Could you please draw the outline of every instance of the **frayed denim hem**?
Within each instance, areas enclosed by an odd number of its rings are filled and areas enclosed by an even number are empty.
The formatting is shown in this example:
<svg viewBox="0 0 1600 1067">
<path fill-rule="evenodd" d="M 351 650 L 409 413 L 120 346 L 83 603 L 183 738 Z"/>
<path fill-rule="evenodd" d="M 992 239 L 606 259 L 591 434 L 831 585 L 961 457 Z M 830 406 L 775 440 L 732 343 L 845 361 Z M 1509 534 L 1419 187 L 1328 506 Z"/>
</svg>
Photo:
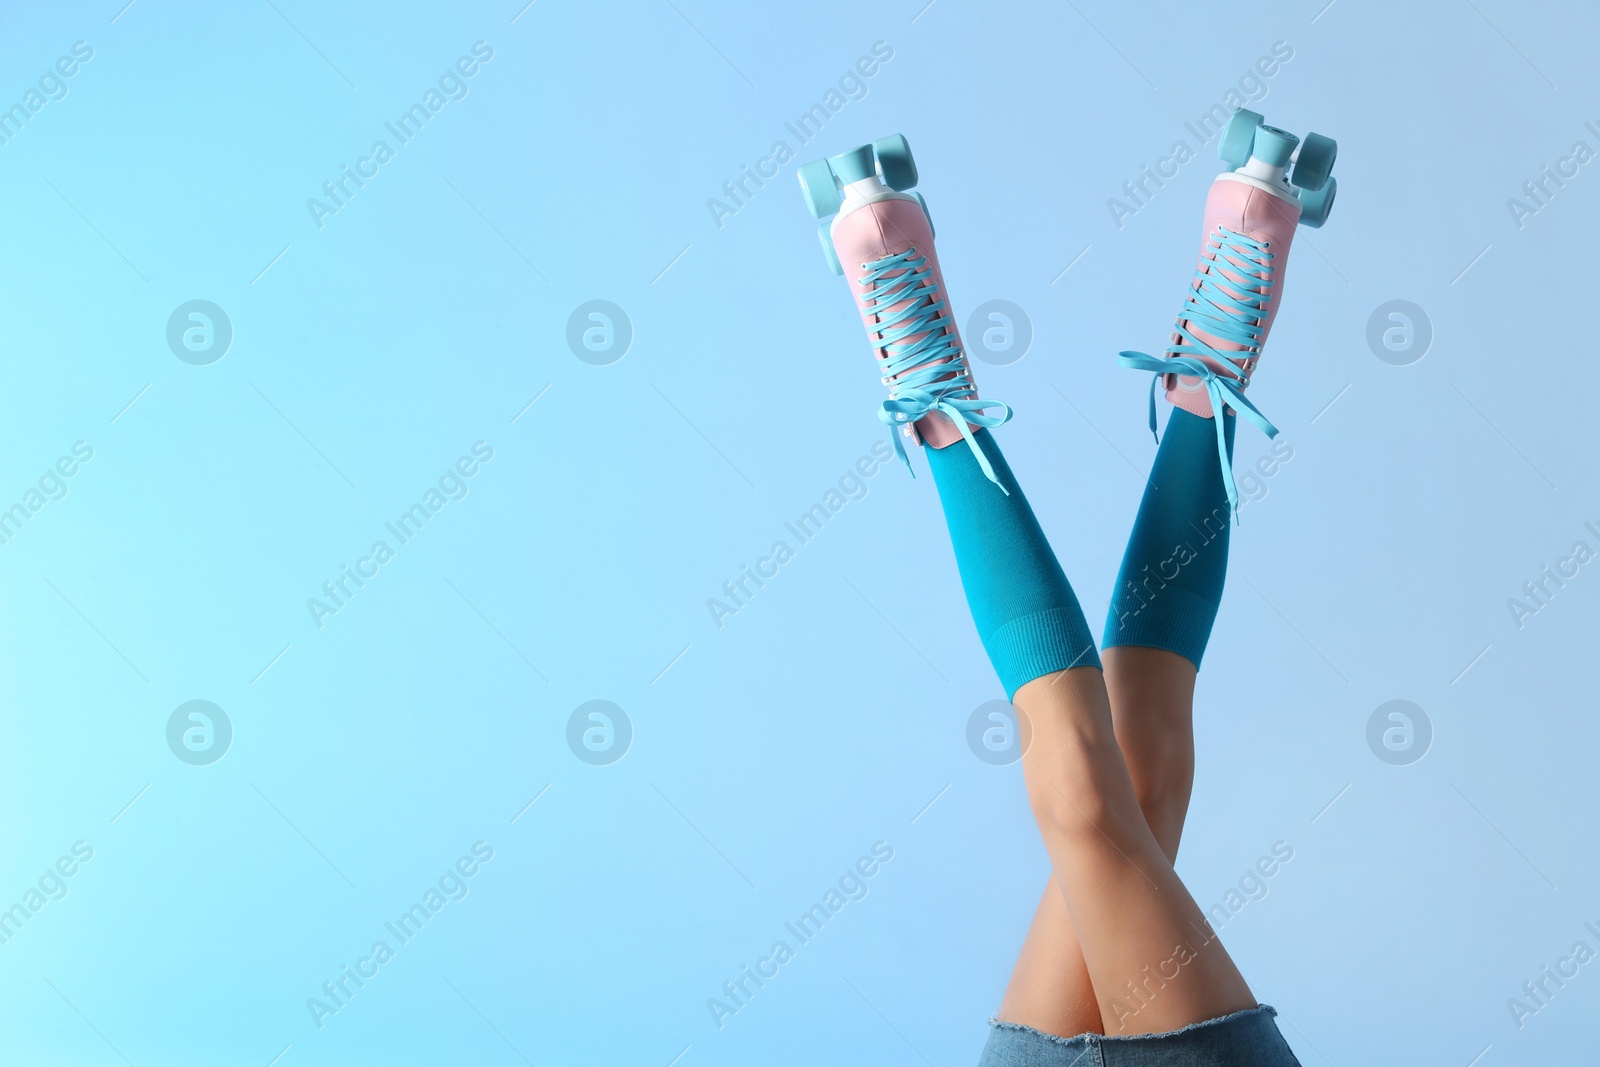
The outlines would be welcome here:
<svg viewBox="0 0 1600 1067">
<path fill-rule="evenodd" d="M 1080 1034 L 1072 1037 L 1055 1036 L 1021 1024 L 992 1019 L 990 1036 L 979 1061 L 980 1067 L 1300 1067 L 1275 1024 L 1276 1010 L 1269 1005 L 1260 1005 L 1170 1031 L 1131 1035 Z"/>
<path fill-rule="evenodd" d="M 1067 1037 L 1050 1034 L 1025 1025 L 1001 1020 L 992 1016 L 988 1024 L 997 1029 L 1012 1030 L 1028 1033 L 1053 1042 L 1066 1043 L 1093 1038 L 1103 1041 L 1117 1041 L 1155 1039 L 1173 1037 L 1204 1028 L 1229 1022 L 1243 1017 L 1263 1013 L 1275 1018 L 1278 1012 L 1272 1006 L 1263 1004 L 1251 1009 L 1245 1009 L 1222 1016 L 1187 1025 L 1176 1030 L 1132 1035 L 1111 1035 L 1088 1033 Z"/>
</svg>

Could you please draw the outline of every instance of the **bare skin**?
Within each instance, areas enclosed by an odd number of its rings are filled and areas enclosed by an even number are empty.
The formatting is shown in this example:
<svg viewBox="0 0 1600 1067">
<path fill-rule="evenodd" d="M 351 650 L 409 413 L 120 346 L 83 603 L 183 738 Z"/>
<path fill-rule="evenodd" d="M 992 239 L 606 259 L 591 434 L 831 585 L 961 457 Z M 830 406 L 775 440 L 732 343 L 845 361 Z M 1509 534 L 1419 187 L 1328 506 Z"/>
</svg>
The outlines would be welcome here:
<svg viewBox="0 0 1600 1067">
<path fill-rule="evenodd" d="M 1088 1032 L 1123 1034 L 1160 1032 L 1256 1006 L 1253 995 L 1172 868 L 1188 806 L 1194 771 L 1192 700 L 1196 671 L 1187 659 L 1165 650 L 1118 646 L 1104 653 L 1105 672 L 1083 667 L 1033 680 L 1018 691 L 1014 703 L 1029 721 L 1032 736 L 1023 761 L 1030 799 L 1055 871 L 1046 886 L 997 1016 L 1063 1037 Z"/>
</svg>

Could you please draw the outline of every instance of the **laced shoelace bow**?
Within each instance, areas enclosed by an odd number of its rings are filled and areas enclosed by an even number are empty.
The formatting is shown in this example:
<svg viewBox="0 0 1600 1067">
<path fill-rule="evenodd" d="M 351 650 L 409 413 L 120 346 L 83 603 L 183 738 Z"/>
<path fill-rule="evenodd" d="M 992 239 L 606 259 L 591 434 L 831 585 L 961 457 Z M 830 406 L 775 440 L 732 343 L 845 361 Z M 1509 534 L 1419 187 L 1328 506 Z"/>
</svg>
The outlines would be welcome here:
<svg viewBox="0 0 1600 1067">
<path fill-rule="evenodd" d="M 1155 391 L 1162 375 L 1177 374 L 1200 378 L 1210 397 L 1230 510 L 1237 517 L 1238 497 L 1227 450 L 1223 411 L 1229 406 L 1272 438 L 1279 434 L 1277 429 L 1243 393 L 1250 380 L 1242 364 L 1260 352 L 1266 309 L 1274 282 L 1273 255 L 1265 243 L 1222 226 L 1208 241 L 1209 254 L 1199 268 L 1175 327 L 1177 338 L 1161 358 L 1130 350 L 1119 354 L 1119 366 L 1153 372 L 1149 408 L 1149 425 L 1154 437 L 1157 425 Z M 1241 346 L 1241 350 L 1220 350 L 1192 331 L 1198 329 L 1222 342 Z M 1226 371 L 1221 374 L 1201 357 L 1215 359 Z"/>
<path fill-rule="evenodd" d="M 876 346 L 884 354 L 880 360 L 883 382 L 891 388 L 891 397 L 880 406 L 879 419 L 891 428 L 894 448 L 909 470 L 911 466 L 903 442 L 902 428 L 936 411 L 948 416 L 956 425 L 987 478 L 1006 493 L 968 424 L 994 429 L 1010 419 L 1012 410 L 1001 401 L 977 397 L 964 354 L 955 336 L 946 332 L 947 303 L 940 292 L 926 257 L 911 249 L 861 265 L 868 272 L 857 282 L 870 293 L 862 300 L 867 311 L 876 317 Z M 1000 415 L 984 413 L 998 407 Z"/>
</svg>

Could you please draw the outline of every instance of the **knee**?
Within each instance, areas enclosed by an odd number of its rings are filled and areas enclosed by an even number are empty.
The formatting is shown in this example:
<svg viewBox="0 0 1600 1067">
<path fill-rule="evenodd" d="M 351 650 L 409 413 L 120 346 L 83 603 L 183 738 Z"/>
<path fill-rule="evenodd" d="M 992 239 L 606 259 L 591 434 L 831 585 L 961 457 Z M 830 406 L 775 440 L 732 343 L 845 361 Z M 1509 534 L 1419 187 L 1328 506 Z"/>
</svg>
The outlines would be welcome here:
<svg viewBox="0 0 1600 1067">
<path fill-rule="evenodd" d="M 1145 821 L 1169 855 L 1174 855 L 1191 798 L 1194 773 L 1193 747 L 1186 739 L 1169 735 L 1147 740 L 1143 746 L 1127 752 L 1127 761 L 1136 799 Z"/>
<path fill-rule="evenodd" d="M 1126 815 L 1115 802 L 1117 791 L 1112 775 L 1101 768 L 1099 761 L 1088 756 L 1028 775 L 1028 791 L 1031 808 L 1042 832 L 1066 838 L 1110 836 L 1117 839 L 1121 821 Z"/>
<path fill-rule="evenodd" d="M 1116 738 L 1112 715 L 1098 671 L 1070 670 L 1050 680 L 1041 679 L 1018 690 L 1015 699 L 1020 712 L 1025 712 L 1031 725 L 1023 760 L 1030 804 L 1041 831 L 1049 838 L 1071 841 L 1108 837 L 1120 842 L 1144 823 L 1129 781 L 1129 772 Z"/>
<path fill-rule="evenodd" d="M 1161 813 L 1175 807 L 1186 808 L 1192 788 L 1194 769 L 1193 748 L 1175 741 L 1164 741 L 1150 758 L 1131 763 L 1130 771 L 1141 808 L 1148 814 Z"/>
<path fill-rule="evenodd" d="M 1194 750 L 1192 733 L 1186 721 L 1155 725 L 1146 722 L 1132 727 L 1124 721 L 1117 721 L 1118 743 L 1124 755 L 1141 807 L 1147 812 L 1164 809 L 1174 803 L 1186 806 L 1194 777 Z"/>
</svg>

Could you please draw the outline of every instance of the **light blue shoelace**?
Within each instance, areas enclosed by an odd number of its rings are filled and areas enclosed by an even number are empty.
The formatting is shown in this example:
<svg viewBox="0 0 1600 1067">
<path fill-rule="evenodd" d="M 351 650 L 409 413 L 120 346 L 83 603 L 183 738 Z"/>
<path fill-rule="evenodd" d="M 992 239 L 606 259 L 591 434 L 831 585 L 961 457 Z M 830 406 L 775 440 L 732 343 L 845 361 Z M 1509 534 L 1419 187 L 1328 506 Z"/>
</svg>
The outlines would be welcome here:
<svg viewBox="0 0 1600 1067">
<path fill-rule="evenodd" d="M 940 294 L 927 259 L 912 249 L 862 265 L 869 272 L 857 281 L 871 293 L 864 301 L 867 311 L 877 316 L 877 346 L 889 354 L 880 362 L 884 384 L 891 386 L 891 399 L 884 401 L 878 416 L 889 427 L 897 455 L 911 471 L 910 461 L 903 444 L 903 428 L 937 410 L 955 423 L 987 478 L 1007 494 L 969 428 L 969 423 L 990 429 L 1004 424 L 1013 415 L 1009 406 L 997 400 L 977 398 L 964 355 L 954 336 L 945 332 L 944 314 L 947 304 Z M 984 414 L 986 408 L 1001 408 L 1002 415 Z M 887 310 L 908 299 L 909 303 L 898 311 Z M 922 334 L 915 342 L 905 339 Z"/>
<path fill-rule="evenodd" d="M 1157 427 L 1155 390 L 1163 374 L 1177 374 L 1201 378 L 1210 397 L 1217 434 L 1219 456 L 1231 511 L 1237 516 L 1238 497 L 1227 450 L 1223 411 L 1230 406 L 1272 438 L 1280 432 L 1243 394 L 1249 378 L 1229 360 L 1241 360 L 1259 354 L 1263 327 L 1257 320 L 1263 317 L 1273 283 L 1273 256 L 1264 243 L 1221 226 L 1207 243 L 1214 253 L 1206 259 L 1212 270 L 1199 269 L 1175 328 L 1179 339 L 1159 358 L 1141 352 L 1125 351 L 1119 354 L 1120 366 L 1153 372 L 1148 421 L 1154 437 Z M 1194 335 L 1188 327 L 1198 328 L 1219 340 L 1244 346 L 1247 351 L 1220 351 Z M 1202 355 L 1214 358 L 1233 371 L 1237 378 L 1220 374 L 1198 357 Z M 1242 284 L 1221 276 L 1220 268 L 1242 279 Z"/>
</svg>

